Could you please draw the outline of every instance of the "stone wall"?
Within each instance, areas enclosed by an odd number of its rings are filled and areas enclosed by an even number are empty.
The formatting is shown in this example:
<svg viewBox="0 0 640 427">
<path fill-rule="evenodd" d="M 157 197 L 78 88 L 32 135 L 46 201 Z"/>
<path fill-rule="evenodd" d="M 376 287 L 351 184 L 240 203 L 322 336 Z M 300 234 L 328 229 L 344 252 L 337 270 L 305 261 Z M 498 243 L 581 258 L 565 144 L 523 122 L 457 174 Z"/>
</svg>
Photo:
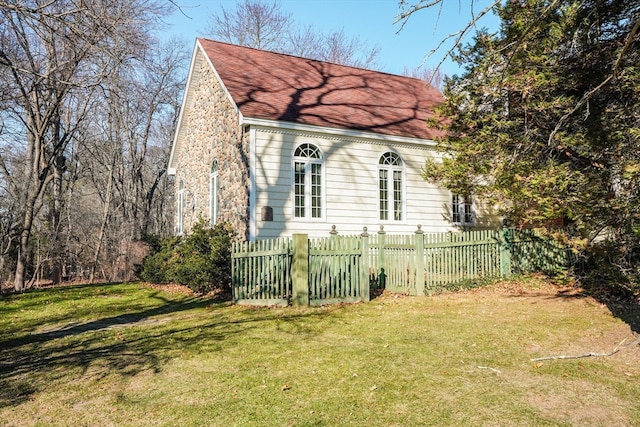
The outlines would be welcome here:
<svg viewBox="0 0 640 427">
<path fill-rule="evenodd" d="M 218 194 L 219 208 L 218 221 L 229 221 L 240 236 L 248 236 L 249 210 L 249 136 L 242 131 L 238 115 L 227 94 L 221 86 L 207 61 L 200 57 L 195 63 L 181 125 L 183 133 L 177 157 L 176 174 L 176 192 L 182 180 L 184 191 L 184 230 L 186 234 L 199 217 L 210 220 L 210 180 L 211 166 L 214 159 L 218 159 Z"/>
</svg>

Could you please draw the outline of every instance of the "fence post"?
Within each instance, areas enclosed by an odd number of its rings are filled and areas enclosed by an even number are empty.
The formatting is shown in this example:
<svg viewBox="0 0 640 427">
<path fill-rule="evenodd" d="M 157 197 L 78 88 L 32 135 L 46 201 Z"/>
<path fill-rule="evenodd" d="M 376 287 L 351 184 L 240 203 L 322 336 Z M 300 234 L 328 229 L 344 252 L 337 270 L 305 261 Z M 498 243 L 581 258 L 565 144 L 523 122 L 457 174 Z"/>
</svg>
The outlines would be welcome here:
<svg viewBox="0 0 640 427">
<path fill-rule="evenodd" d="M 503 227 L 502 230 L 499 241 L 500 253 L 500 267 L 501 277 L 508 278 L 511 276 L 511 238 L 510 229 L 507 227 Z"/>
<path fill-rule="evenodd" d="M 416 236 L 415 269 L 416 269 L 415 282 L 415 294 L 418 296 L 424 296 L 425 288 L 425 281 L 424 258 L 424 233 L 421 228 L 421 224 L 418 224 L 416 232 L 415 231 Z"/>
<path fill-rule="evenodd" d="M 309 247 L 308 234 L 293 234 L 292 238 L 293 242 L 292 265 L 291 269 L 292 273 L 292 305 L 297 307 L 309 305 L 309 256 L 308 251 Z"/>
<path fill-rule="evenodd" d="M 367 231 L 367 227 L 365 226 L 361 235 L 361 245 L 360 268 L 360 293 L 362 300 L 366 302 L 370 301 L 369 267 L 369 248 L 368 239 L 369 235 Z"/>
<path fill-rule="evenodd" d="M 384 226 L 380 224 L 380 228 L 378 232 L 379 237 L 378 238 L 378 265 L 380 270 L 379 273 L 379 287 L 382 289 L 386 289 L 386 278 L 385 267 L 386 269 L 385 260 L 385 246 L 386 242 L 385 235 Z"/>
</svg>

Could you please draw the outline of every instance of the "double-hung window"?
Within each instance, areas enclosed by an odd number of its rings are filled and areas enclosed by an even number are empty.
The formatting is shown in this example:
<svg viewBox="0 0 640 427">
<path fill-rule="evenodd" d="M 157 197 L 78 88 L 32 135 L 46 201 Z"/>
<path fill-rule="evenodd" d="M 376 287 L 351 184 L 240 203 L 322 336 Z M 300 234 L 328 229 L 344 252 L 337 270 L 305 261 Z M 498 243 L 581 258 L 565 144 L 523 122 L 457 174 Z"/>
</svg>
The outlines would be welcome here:
<svg viewBox="0 0 640 427">
<path fill-rule="evenodd" d="M 472 199 L 471 196 L 465 196 L 454 194 L 452 197 L 452 221 L 454 224 L 465 225 L 473 225 L 475 221 L 475 217 L 473 209 Z"/>
<path fill-rule="evenodd" d="M 218 215 L 219 208 L 218 195 L 218 160 L 214 159 L 212 163 L 211 171 L 210 176 L 210 222 L 212 226 L 216 224 Z"/>
<path fill-rule="evenodd" d="M 184 183 L 181 179 L 179 183 L 179 188 L 177 192 L 176 209 L 177 207 L 176 218 L 176 235 L 182 235 L 184 231 Z"/>
<path fill-rule="evenodd" d="M 297 147 L 294 152 L 293 163 L 293 213 L 295 218 L 310 219 L 319 219 L 323 217 L 323 180 L 322 153 L 314 144 L 304 143 Z"/>
<path fill-rule="evenodd" d="M 387 152 L 380 156 L 378 174 L 379 198 L 379 219 L 383 221 L 402 221 L 404 217 L 403 182 L 403 164 L 402 159 L 395 153 L 391 152 Z"/>
</svg>

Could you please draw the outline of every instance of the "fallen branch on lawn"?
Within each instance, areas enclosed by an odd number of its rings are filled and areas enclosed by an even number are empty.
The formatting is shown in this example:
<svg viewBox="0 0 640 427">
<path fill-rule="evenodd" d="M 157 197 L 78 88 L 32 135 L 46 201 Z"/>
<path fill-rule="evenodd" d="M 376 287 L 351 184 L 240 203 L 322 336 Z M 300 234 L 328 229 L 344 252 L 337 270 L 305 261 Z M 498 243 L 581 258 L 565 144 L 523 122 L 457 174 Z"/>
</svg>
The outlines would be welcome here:
<svg viewBox="0 0 640 427">
<path fill-rule="evenodd" d="M 481 366 L 477 366 L 478 369 L 486 369 L 496 373 L 499 374 L 501 373 L 501 371 L 497 369 L 489 367 Z"/>
<path fill-rule="evenodd" d="M 620 351 L 622 344 L 626 341 L 625 337 L 614 349 L 614 350 L 608 353 L 596 353 L 592 352 L 576 355 L 563 355 L 551 356 L 535 358 L 529 359 L 534 362 L 539 361 L 549 360 L 568 359 L 576 359 L 590 357 L 608 357 L 613 355 Z M 640 343 L 640 336 L 633 341 L 623 346 L 624 347 L 628 347 Z"/>
</svg>

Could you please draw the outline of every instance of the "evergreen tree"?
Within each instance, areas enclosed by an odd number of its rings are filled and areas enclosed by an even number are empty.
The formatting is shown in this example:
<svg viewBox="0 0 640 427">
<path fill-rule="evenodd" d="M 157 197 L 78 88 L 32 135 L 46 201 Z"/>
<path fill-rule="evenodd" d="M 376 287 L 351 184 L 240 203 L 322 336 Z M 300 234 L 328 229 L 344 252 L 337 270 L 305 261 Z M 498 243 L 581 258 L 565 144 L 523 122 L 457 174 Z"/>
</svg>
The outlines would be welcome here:
<svg viewBox="0 0 640 427">
<path fill-rule="evenodd" d="M 567 218 L 577 225 L 588 243 L 603 235 L 616 244 L 627 260 L 640 250 L 640 56 L 640 0 L 512 0 L 495 7 L 501 20 L 501 30 L 496 34 L 480 31 L 472 44 L 458 50 L 454 59 L 466 67 L 464 73 L 447 81 L 441 114 L 449 118 L 446 137 L 439 142 L 440 149 L 449 154 L 442 163 L 427 162 L 424 171 L 425 178 L 442 183 L 455 192 L 480 195 L 497 204 L 506 217 L 517 223 L 540 223 L 548 219 Z"/>
</svg>

